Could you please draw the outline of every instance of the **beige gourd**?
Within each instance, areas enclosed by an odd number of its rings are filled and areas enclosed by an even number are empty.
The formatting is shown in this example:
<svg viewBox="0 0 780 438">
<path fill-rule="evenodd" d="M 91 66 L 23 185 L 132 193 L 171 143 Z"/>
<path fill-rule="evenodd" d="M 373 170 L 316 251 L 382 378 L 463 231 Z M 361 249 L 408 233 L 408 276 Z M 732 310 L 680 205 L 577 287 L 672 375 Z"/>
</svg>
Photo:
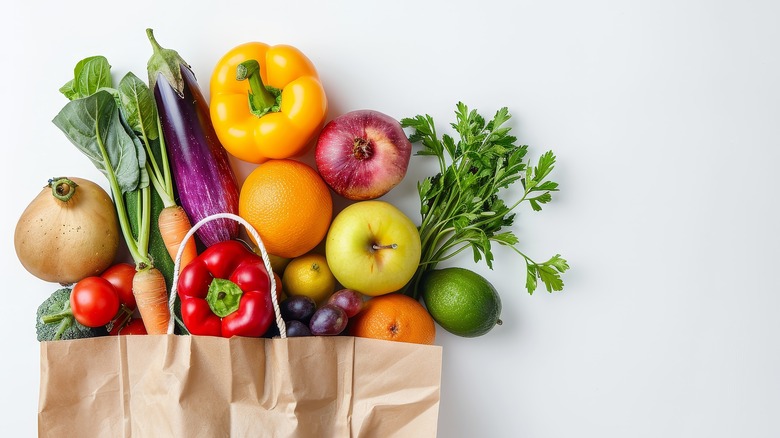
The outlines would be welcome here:
<svg viewBox="0 0 780 438">
<path fill-rule="evenodd" d="M 119 248 L 120 232 L 116 211 L 112 199 L 104 189 L 94 182 L 80 178 L 63 178 L 53 178 L 32 201 L 23 212 L 16 226 L 14 240 L 17 257 L 26 270 L 40 279 L 65 285 L 74 283 L 88 276 L 99 274 L 113 264 Z"/>
</svg>

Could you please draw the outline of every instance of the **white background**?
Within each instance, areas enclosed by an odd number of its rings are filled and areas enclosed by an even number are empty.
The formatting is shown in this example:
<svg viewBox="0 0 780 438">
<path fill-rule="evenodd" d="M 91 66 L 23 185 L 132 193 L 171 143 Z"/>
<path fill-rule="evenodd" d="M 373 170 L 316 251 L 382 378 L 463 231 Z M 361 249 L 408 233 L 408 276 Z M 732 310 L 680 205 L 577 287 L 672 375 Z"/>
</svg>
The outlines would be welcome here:
<svg viewBox="0 0 780 438">
<path fill-rule="evenodd" d="M 445 348 L 439 426 L 440 437 L 780 437 L 780 288 L 778 282 L 780 155 L 780 27 L 776 26 L 780 8 L 772 1 L 577 1 L 211 2 L 137 1 L 119 4 L 93 1 L 18 2 L 5 6 L 0 25 L 3 47 L 0 117 L 4 158 L 2 233 L 2 358 L 0 416 L 4 428 L 25 437 L 36 435 L 39 352 L 34 330 L 34 310 L 56 287 L 30 276 L 16 260 L 11 237 L 18 217 L 49 177 L 63 174 L 86 177 L 106 186 L 104 179 L 50 122 L 66 101 L 58 91 L 80 58 L 101 53 L 109 59 L 117 76 L 132 71 L 143 78 L 150 49 L 143 30 L 152 26 L 161 45 L 176 49 L 191 64 L 205 91 L 211 71 L 222 52 L 248 40 L 292 44 L 303 50 L 317 66 L 330 99 L 330 118 L 352 109 L 372 108 L 399 118 L 428 112 L 445 129 L 459 100 L 491 117 L 501 105 L 511 109 L 514 132 L 534 157 L 551 148 L 559 158 L 553 176 L 562 189 L 542 213 L 519 209 L 516 230 L 525 253 L 540 260 L 559 252 L 571 263 L 563 293 L 530 295 L 522 288 L 524 264 L 517 254 L 498 247 L 493 271 L 467 257 L 452 262 L 482 272 L 501 291 L 504 324 L 480 339 L 457 338 L 440 330 L 436 342 Z M 418 221 L 415 182 L 434 168 L 422 157 L 414 157 L 405 182 L 387 197 Z"/>
</svg>

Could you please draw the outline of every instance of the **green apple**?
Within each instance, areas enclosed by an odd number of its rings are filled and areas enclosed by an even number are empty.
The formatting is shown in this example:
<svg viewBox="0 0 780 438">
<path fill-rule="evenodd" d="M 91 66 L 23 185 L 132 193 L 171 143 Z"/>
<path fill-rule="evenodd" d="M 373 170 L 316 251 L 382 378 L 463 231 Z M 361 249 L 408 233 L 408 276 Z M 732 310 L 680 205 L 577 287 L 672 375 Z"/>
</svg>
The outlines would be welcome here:
<svg viewBox="0 0 780 438">
<path fill-rule="evenodd" d="M 418 266 L 421 256 L 421 243 L 418 229 L 411 219 L 395 206 L 385 201 L 369 200 L 354 203 L 343 209 L 333 220 L 326 238 L 326 257 L 332 273 L 343 286 L 370 296 L 376 296 L 398 291 L 410 281 Z"/>
</svg>

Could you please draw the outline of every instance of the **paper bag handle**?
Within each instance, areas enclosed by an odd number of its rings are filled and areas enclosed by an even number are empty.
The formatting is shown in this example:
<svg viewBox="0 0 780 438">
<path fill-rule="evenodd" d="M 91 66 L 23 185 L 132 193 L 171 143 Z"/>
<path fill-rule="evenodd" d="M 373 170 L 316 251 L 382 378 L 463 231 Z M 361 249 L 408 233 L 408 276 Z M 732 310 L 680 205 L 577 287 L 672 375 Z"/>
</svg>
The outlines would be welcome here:
<svg viewBox="0 0 780 438">
<path fill-rule="evenodd" d="M 260 251 L 260 255 L 271 280 L 271 298 L 276 319 L 276 322 L 281 338 L 286 338 L 286 325 L 281 315 L 276 290 L 276 283 L 273 277 L 273 271 L 269 256 L 259 235 L 252 225 L 240 216 L 229 213 L 218 213 L 205 217 L 192 226 L 183 239 L 179 247 L 174 263 L 174 271 L 171 292 L 169 299 L 169 307 L 171 315 L 167 331 L 168 334 L 173 334 L 175 322 L 174 315 L 174 307 L 177 294 L 177 286 L 179 275 L 181 259 L 187 242 L 203 224 L 216 219 L 231 219 L 240 223 L 254 239 Z"/>
</svg>

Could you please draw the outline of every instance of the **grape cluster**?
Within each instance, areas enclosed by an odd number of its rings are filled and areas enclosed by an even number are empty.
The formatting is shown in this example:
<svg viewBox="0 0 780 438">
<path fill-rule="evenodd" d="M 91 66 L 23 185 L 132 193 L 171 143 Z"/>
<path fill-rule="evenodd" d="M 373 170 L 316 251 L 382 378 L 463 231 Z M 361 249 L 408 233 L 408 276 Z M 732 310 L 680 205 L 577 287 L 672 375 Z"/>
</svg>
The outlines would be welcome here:
<svg viewBox="0 0 780 438">
<path fill-rule="evenodd" d="M 364 302 L 362 294 L 350 289 L 341 289 L 330 296 L 327 301 L 318 307 L 312 298 L 302 295 L 292 295 L 284 299 L 280 304 L 281 315 L 286 324 L 288 337 L 312 336 L 328 336 L 339 335 L 346 329 L 349 318 L 357 314 L 363 307 Z"/>
</svg>

